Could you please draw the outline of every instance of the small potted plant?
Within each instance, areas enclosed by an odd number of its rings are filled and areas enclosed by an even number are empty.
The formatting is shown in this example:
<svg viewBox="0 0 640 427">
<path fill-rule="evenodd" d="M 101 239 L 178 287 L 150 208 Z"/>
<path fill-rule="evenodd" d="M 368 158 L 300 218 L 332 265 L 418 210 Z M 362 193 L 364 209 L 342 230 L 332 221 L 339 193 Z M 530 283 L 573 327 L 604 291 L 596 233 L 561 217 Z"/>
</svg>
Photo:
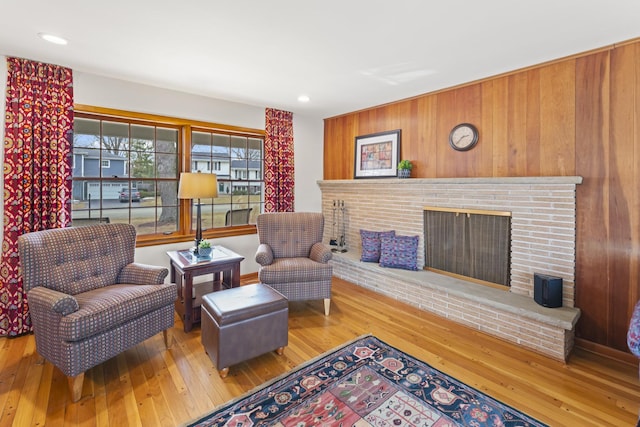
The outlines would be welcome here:
<svg viewBox="0 0 640 427">
<path fill-rule="evenodd" d="M 201 258 L 210 258 L 211 256 L 212 251 L 212 247 L 210 242 L 206 240 L 201 240 L 198 246 L 198 257 Z"/>
<path fill-rule="evenodd" d="M 411 175 L 411 171 L 413 166 L 410 160 L 401 160 L 398 164 L 398 177 L 401 178 L 409 178 Z"/>
</svg>

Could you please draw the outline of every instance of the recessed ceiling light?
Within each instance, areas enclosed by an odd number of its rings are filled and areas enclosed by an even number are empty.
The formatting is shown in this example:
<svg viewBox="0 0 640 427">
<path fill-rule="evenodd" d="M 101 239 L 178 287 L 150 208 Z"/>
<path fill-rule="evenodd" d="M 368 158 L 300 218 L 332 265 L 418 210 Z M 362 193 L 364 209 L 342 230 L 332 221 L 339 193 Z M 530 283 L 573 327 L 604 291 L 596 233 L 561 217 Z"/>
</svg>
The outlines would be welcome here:
<svg viewBox="0 0 640 427">
<path fill-rule="evenodd" d="M 301 102 L 305 103 L 310 101 L 310 100 L 309 96 L 305 95 L 301 95 L 298 97 L 298 101 Z"/>
<path fill-rule="evenodd" d="M 38 36 L 43 39 L 49 42 L 56 44 L 62 45 L 66 45 L 68 42 L 67 40 L 61 37 L 45 33 L 38 33 Z"/>
</svg>

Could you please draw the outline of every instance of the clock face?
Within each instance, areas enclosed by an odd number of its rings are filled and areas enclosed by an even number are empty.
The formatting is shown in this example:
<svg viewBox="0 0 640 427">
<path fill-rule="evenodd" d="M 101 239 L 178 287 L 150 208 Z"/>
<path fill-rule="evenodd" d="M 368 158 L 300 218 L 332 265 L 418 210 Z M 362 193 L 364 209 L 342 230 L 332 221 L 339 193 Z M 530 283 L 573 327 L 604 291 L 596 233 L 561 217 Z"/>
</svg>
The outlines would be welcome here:
<svg viewBox="0 0 640 427">
<path fill-rule="evenodd" d="M 449 138 L 449 142 L 452 148 L 461 151 L 469 150 L 477 143 L 478 139 L 478 132 L 475 126 L 471 124 L 466 123 L 462 123 L 454 127 L 451 132 Z"/>
</svg>

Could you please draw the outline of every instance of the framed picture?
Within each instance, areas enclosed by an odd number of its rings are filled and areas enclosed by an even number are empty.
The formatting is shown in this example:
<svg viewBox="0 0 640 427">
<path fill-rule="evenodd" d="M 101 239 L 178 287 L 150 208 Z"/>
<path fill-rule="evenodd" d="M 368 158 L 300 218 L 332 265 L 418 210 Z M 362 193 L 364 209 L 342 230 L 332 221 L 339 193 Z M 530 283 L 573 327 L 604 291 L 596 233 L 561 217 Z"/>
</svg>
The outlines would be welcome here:
<svg viewBox="0 0 640 427">
<path fill-rule="evenodd" d="M 400 138 L 401 130 L 396 130 L 355 137 L 355 166 L 354 178 L 369 178 L 396 177 L 398 172 L 397 167 L 399 159 L 400 147 Z"/>
</svg>

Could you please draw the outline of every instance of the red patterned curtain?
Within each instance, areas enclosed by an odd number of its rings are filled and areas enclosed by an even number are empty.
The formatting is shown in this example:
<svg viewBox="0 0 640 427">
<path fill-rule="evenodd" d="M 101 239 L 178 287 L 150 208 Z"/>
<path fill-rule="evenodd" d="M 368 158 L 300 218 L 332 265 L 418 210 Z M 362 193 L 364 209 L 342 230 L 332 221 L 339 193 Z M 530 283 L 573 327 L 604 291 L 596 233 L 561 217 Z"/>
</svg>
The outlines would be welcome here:
<svg viewBox="0 0 640 427">
<path fill-rule="evenodd" d="M 7 77 L 4 150 L 4 231 L 0 272 L 2 287 L 0 291 L 0 336 L 15 336 L 31 331 L 32 327 L 28 312 L 28 306 L 22 284 L 17 247 L 18 235 L 45 229 L 66 227 L 70 221 L 71 209 L 72 167 L 73 94 L 71 69 L 17 58 L 7 58 L 8 77 Z"/>
<path fill-rule="evenodd" d="M 264 161 L 265 173 L 265 212 L 294 212 L 294 151 L 293 128 L 293 113 L 274 109 L 266 108 L 265 137 L 265 157 Z"/>
</svg>

